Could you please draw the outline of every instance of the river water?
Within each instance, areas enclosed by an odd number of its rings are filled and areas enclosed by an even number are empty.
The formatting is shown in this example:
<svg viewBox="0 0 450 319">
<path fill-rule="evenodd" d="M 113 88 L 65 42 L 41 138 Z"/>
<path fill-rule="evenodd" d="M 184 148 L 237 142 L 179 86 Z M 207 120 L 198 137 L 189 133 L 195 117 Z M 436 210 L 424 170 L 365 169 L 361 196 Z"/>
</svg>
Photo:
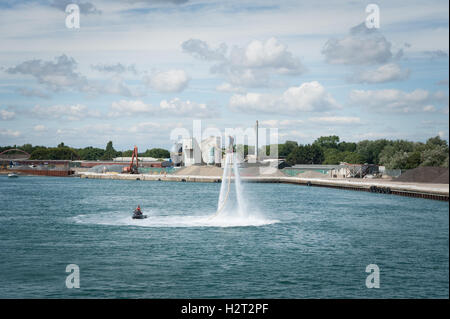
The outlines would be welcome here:
<svg viewBox="0 0 450 319">
<path fill-rule="evenodd" d="M 211 217 L 216 211 L 221 184 L 105 180 L 47 177 L 21 177 L 13 179 L 2 176 L 0 180 L 0 298 L 432 298 L 449 298 L 449 204 L 444 202 L 370 193 L 282 184 L 244 184 L 247 212 L 245 217 L 228 214 Z M 66 267 L 69 263 L 78 265 L 80 273 L 80 288 L 67 289 L 66 284 Z M 380 269 L 380 288 L 367 289 L 365 267 L 375 263 Z M 138 203 L 149 217 L 145 220 L 131 220 L 131 213 Z"/>
</svg>

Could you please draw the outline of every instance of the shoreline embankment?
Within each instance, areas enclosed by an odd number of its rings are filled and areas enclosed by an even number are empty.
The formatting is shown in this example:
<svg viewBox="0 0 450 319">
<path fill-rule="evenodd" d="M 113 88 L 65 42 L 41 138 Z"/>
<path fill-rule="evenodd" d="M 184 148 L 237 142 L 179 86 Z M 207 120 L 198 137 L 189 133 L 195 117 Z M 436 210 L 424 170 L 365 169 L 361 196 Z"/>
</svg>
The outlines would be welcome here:
<svg viewBox="0 0 450 319">
<path fill-rule="evenodd" d="M 388 194 L 445 201 L 449 202 L 449 184 L 443 184 L 413 183 L 408 183 L 379 179 L 338 179 L 316 178 L 309 178 L 273 176 L 241 176 L 241 180 L 245 182 L 266 183 L 285 183 L 316 187 L 326 187 L 359 191 Z M 153 181 L 190 182 L 200 182 L 221 183 L 222 176 L 177 175 L 175 174 L 160 175 L 142 174 L 109 174 L 86 172 L 82 172 L 76 175 L 82 178 L 93 179 L 128 180 Z"/>
</svg>

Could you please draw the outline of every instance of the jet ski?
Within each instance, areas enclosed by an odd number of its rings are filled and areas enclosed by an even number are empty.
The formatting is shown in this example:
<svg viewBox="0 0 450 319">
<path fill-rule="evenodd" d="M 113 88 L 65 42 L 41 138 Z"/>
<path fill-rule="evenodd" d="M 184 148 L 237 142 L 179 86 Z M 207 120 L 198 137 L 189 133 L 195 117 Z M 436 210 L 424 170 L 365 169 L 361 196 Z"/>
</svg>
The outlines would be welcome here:
<svg viewBox="0 0 450 319">
<path fill-rule="evenodd" d="M 147 215 L 141 214 L 143 213 L 137 210 L 136 209 L 133 213 L 132 219 L 143 219 L 147 218 Z"/>
</svg>

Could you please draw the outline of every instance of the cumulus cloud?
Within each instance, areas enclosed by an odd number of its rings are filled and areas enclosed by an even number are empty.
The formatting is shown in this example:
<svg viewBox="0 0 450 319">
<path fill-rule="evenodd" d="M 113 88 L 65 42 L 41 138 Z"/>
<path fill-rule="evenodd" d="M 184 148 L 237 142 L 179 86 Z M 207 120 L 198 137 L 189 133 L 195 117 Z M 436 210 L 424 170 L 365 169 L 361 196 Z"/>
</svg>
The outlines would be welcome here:
<svg viewBox="0 0 450 319">
<path fill-rule="evenodd" d="M 153 4 L 158 3 L 164 3 L 162 4 L 169 3 L 178 5 L 186 3 L 190 0 L 115 0 L 117 1 L 131 3 Z"/>
<path fill-rule="evenodd" d="M 38 89 L 20 88 L 18 90 L 19 94 L 20 94 L 27 97 L 37 97 L 45 99 L 47 99 L 50 97 L 47 93 L 43 91 Z"/>
<path fill-rule="evenodd" d="M 88 81 L 88 79 L 77 71 L 77 63 L 75 59 L 64 54 L 55 58 L 55 61 L 44 61 L 37 59 L 25 61 L 14 67 L 7 68 L 6 72 L 12 74 L 19 74 L 28 75 L 34 77 L 38 82 L 54 92 L 67 91 L 77 91 L 94 96 L 100 94 L 107 94 L 120 95 L 128 97 L 135 97 L 144 95 L 143 91 L 135 90 L 129 87 L 121 76 L 117 74 L 108 79 L 106 82 L 99 82 Z M 124 66 L 120 64 L 115 65 L 99 65 L 93 67 L 97 69 L 106 72 L 120 71 Z M 22 89 L 22 94 L 27 95 L 35 95 L 43 97 L 49 97 L 44 93 L 36 89 L 30 90 L 26 89 Z M 126 70 L 130 70 L 129 66 Z"/>
<path fill-rule="evenodd" d="M 120 63 L 115 63 L 117 64 L 101 64 L 91 65 L 91 68 L 97 71 L 105 73 L 111 73 L 122 74 L 120 73 L 130 72 L 135 74 L 138 72 L 137 71 L 134 65 L 132 65 L 126 66 Z"/>
<path fill-rule="evenodd" d="M 16 130 L 6 129 L 1 129 L 0 127 L 0 136 L 5 137 L 10 137 L 8 138 L 17 137 L 21 136 L 21 132 Z"/>
<path fill-rule="evenodd" d="M 15 74 L 32 75 L 40 83 L 44 84 L 53 91 L 58 91 L 64 88 L 77 88 L 82 90 L 87 86 L 87 82 L 86 78 L 77 72 L 76 73 L 77 63 L 74 59 L 63 54 L 60 56 L 55 58 L 55 61 L 44 61 L 37 59 L 25 61 L 14 67 L 6 69 L 6 73 Z"/>
<path fill-rule="evenodd" d="M 16 114 L 15 113 L 15 112 L 2 109 L 0 109 L 0 119 L 3 120 L 10 120 L 14 118 Z"/>
<path fill-rule="evenodd" d="M 294 56 L 285 45 L 280 43 L 276 38 L 271 38 L 264 41 L 254 40 L 244 47 L 233 47 L 228 54 L 227 46 L 223 43 L 219 48 L 213 49 L 206 42 L 196 39 L 190 39 L 182 44 L 183 51 L 192 55 L 197 58 L 208 61 L 218 62 L 210 68 L 212 73 L 224 75 L 229 83 L 234 86 L 251 87 L 261 87 L 273 85 L 270 81 L 272 75 L 298 75 L 303 74 L 306 70 L 299 58 Z"/>
<path fill-rule="evenodd" d="M 141 115 L 151 115 L 163 117 L 167 116 L 201 118 L 208 118 L 217 116 L 217 110 L 214 108 L 202 103 L 198 103 L 187 100 L 187 101 L 180 100 L 178 97 L 170 100 L 162 100 L 159 105 L 147 104 L 140 100 L 122 100 L 117 102 L 113 102 L 111 108 L 110 117 Z"/>
<path fill-rule="evenodd" d="M 236 86 L 234 86 L 229 83 L 222 83 L 222 84 L 216 87 L 216 90 L 220 92 L 235 93 L 245 93 L 246 91 L 244 88 Z"/>
<path fill-rule="evenodd" d="M 67 5 L 71 4 L 75 4 L 79 5 L 80 13 L 88 15 L 89 14 L 100 14 L 102 13 L 93 3 L 89 2 L 84 2 L 77 0 L 55 0 L 50 2 L 50 6 L 54 7 L 60 10 L 65 12 Z"/>
<path fill-rule="evenodd" d="M 227 45 L 223 43 L 216 49 L 212 48 L 209 44 L 204 41 L 197 39 L 190 39 L 182 43 L 181 47 L 184 52 L 190 54 L 196 58 L 208 61 L 226 60 Z"/>
<path fill-rule="evenodd" d="M 109 79 L 109 83 L 105 84 L 103 83 L 99 83 L 91 84 L 88 92 L 86 89 L 86 93 L 93 95 L 102 94 L 106 94 L 119 95 L 129 97 L 138 97 L 146 95 L 143 88 L 132 88 L 127 85 L 124 80 L 121 76 L 116 75 Z"/>
<path fill-rule="evenodd" d="M 287 47 L 279 42 L 276 38 L 270 38 L 264 42 L 256 40 L 252 41 L 245 48 L 234 47 L 230 55 L 229 60 L 233 66 L 248 68 L 270 68 L 281 74 L 300 74 L 304 72 L 304 68 L 299 58 L 295 58 L 291 52 L 287 50 Z"/>
<path fill-rule="evenodd" d="M 90 110 L 87 106 L 79 104 L 73 105 L 60 105 L 48 106 L 48 107 L 37 105 L 31 109 L 32 115 L 40 118 L 51 119 L 64 119 L 74 121 L 79 120 L 90 117 L 98 118 L 102 117 L 101 116 L 100 112 L 95 110 Z"/>
<path fill-rule="evenodd" d="M 230 109 L 237 111 L 248 112 L 260 112 L 286 114 L 296 114 L 299 112 L 314 112 L 340 108 L 341 107 L 331 95 L 325 89 L 319 82 L 314 81 L 304 83 L 297 87 L 290 87 L 280 95 L 276 95 L 257 93 L 248 93 L 244 95 L 235 94 L 230 98 L 229 105 Z"/>
<path fill-rule="evenodd" d="M 326 124 L 341 125 L 350 125 L 350 124 L 354 125 L 361 124 L 361 119 L 358 117 L 347 117 L 333 116 L 329 116 L 327 117 L 312 117 L 308 119 L 309 122 L 316 123 Z"/>
<path fill-rule="evenodd" d="M 322 51 L 328 63 L 335 64 L 362 65 L 388 63 L 394 56 L 391 50 L 391 43 L 375 28 L 369 29 L 362 23 L 350 29 L 349 34 L 342 38 L 334 38 L 330 39 L 326 42 Z"/>
<path fill-rule="evenodd" d="M 147 82 L 149 86 L 158 92 L 165 93 L 169 93 L 180 92 L 184 90 L 187 86 L 190 80 L 188 74 L 183 70 L 179 70 L 173 69 L 175 70 L 171 70 L 160 72 L 154 74 L 149 78 L 147 78 Z"/>
<path fill-rule="evenodd" d="M 375 69 L 367 70 L 363 71 L 358 74 L 355 74 L 353 80 L 359 83 L 366 83 L 371 84 L 378 83 L 382 83 L 394 81 L 404 80 L 408 78 L 410 74 L 410 69 L 402 69 L 398 64 L 394 63 L 389 63 L 380 66 Z"/>
<path fill-rule="evenodd" d="M 424 51 L 424 54 L 432 59 L 445 59 L 449 57 L 448 53 L 446 51 L 440 50 L 432 50 L 430 51 Z"/>
<path fill-rule="evenodd" d="M 433 105 L 425 105 L 427 106 L 423 107 L 423 111 L 426 112 L 434 112 L 436 111 L 436 107 Z"/>
<path fill-rule="evenodd" d="M 36 132 L 44 132 L 48 129 L 43 125 L 37 125 L 35 126 L 34 126 L 33 130 Z"/>
<path fill-rule="evenodd" d="M 445 93 L 440 91 L 436 92 L 431 92 L 421 89 L 417 89 L 411 92 L 406 92 L 395 89 L 386 89 L 382 90 L 352 90 L 349 97 L 352 104 L 367 107 L 375 111 L 386 112 L 401 112 L 405 113 L 414 112 L 429 111 L 434 109 L 436 104 L 443 104 L 447 101 L 448 105 L 448 98 Z"/>
<path fill-rule="evenodd" d="M 301 125 L 305 124 L 303 120 L 263 120 L 265 121 L 260 121 L 260 123 L 261 127 L 268 126 L 268 127 L 283 128 Z"/>
<path fill-rule="evenodd" d="M 403 54 L 403 49 L 398 50 L 395 54 L 392 50 L 392 44 L 375 28 L 370 29 L 365 26 L 364 22 L 350 29 L 349 34 L 343 37 L 329 39 L 325 44 L 322 51 L 326 61 L 331 64 L 340 64 L 345 65 L 358 66 L 363 69 L 356 70 L 353 75 L 349 78 L 350 82 L 373 84 L 404 80 L 408 78 L 410 74 L 410 70 L 401 68 L 398 64 L 393 62 L 400 59 Z M 377 65 L 375 69 L 369 69 L 368 66 Z M 406 43 L 404 47 L 409 47 Z"/>
</svg>

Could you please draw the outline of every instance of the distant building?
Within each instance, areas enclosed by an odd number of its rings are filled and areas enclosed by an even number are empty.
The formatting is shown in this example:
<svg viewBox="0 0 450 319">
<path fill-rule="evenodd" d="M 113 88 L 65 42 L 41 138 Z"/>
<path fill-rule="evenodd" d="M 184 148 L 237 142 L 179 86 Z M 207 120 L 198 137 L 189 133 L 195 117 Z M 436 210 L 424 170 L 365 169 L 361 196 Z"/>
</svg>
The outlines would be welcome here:
<svg viewBox="0 0 450 319">
<path fill-rule="evenodd" d="M 201 147 L 202 159 L 203 163 L 205 163 L 209 165 L 213 165 L 220 164 L 222 159 L 221 138 L 219 137 L 212 136 L 208 138 L 207 138 L 201 142 L 200 149 Z"/>
<path fill-rule="evenodd" d="M 183 162 L 184 166 L 191 166 L 196 164 L 200 164 L 202 163 L 201 156 L 201 150 L 199 145 L 196 139 L 194 138 L 187 138 L 182 140 L 182 154 Z"/>
<path fill-rule="evenodd" d="M 188 138 L 182 139 L 181 143 L 179 142 L 175 143 L 172 149 L 171 156 L 172 162 L 176 164 L 178 163 L 184 166 L 200 165 L 204 164 L 211 165 L 220 165 L 222 158 L 221 138 L 212 136 L 205 139 L 199 144 L 195 138 Z"/>
</svg>

